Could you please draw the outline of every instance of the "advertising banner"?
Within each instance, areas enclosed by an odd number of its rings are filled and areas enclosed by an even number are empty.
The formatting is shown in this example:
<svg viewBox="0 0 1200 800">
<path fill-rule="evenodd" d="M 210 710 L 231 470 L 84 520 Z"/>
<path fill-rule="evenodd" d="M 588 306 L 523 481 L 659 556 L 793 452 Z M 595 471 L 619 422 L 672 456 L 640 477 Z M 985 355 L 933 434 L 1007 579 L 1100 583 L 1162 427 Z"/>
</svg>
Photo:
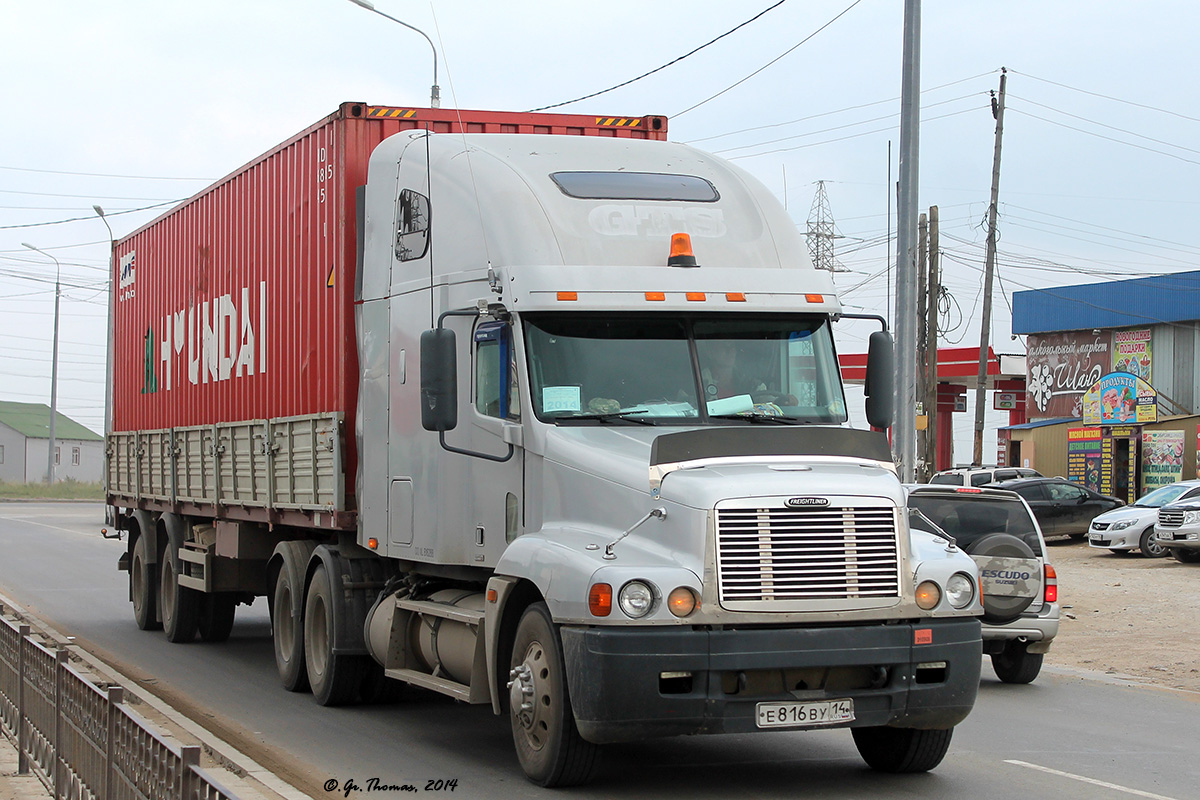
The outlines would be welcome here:
<svg viewBox="0 0 1200 800">
<path fill-rule="evenodd" d="M 1153 423 L 1157 421 L 1157 392 L 1145 381 L 1129 373 L 1115 372 L 1101 377 L 1083 396 L 1082 413 L 1084 423 L 1088 425 L 1121 425 Z"/>
<path fill-rule="evenodd" d="M 1150 328 L 1137 330 L 1121 331 L 1113 333 L 1113 356 L 1112 371 L 1130 373 L 1149 383 L 1152 379 L 1152 353 Z"/>
<path fill-rule="evenodd" d="M 1027 416 L 1030 420 L 1082 416 L 1082 396 L 1106 373 L 1111 371 L 1112 357 L 1110 349 L 1111 338 L 1109 334 L 1092 335 L 1090 331 L 1029 336 L 1027 354 L 1028 371 L 1026 403 Z"/>
<path fill-rule="evenodd" d="M 1153 431 L 1142 433 L 1142 485 L 1145 492 L 1180 481 L 1183 473 L 1184 451 L 1184 431 Z"/>
</svg>

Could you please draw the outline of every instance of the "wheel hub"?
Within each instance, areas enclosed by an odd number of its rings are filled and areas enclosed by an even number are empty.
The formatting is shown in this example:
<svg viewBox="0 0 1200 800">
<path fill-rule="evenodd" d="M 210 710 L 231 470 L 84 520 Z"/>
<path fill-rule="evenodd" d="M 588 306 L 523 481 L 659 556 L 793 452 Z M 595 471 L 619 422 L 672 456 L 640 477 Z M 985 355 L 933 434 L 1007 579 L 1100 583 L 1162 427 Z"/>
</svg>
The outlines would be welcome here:
<svg viewBox="0 0 1200 800">
<path fill-rule="evenodd" d="M 510 680 L 507 685 L 510 691 L 510 706 L 512 717 L 524 734 L 530 747 L 541 750 L 547 740 L 551 726 L 551 713 L 555 704 L 552 695 L 552 685 L 550 679 L 550 666 L 546 649 L 537 641 L 530 643 L 521 662 L 510 670 Z"/>
</svg>

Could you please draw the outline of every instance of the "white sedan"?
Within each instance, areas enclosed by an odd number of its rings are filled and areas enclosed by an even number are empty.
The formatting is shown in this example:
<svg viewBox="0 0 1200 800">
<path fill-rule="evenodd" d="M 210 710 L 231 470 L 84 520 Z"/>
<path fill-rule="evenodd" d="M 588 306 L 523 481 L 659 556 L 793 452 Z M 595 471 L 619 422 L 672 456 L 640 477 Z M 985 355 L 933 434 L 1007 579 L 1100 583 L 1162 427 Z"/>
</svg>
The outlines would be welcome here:
<svg viewBox="0 0 1200 800">
<path fill-rule="evenodd" d="M 1167 555 L 1167 551 L 1155 538 L 1154 527 L 1157 520 L 1159 507 L 1177 500 L 1200 497 L 1200 480 L 1188 480 L 1161 487 L 1145 495 L 1132 504 L 1100 514 L 1092 520 L 1088 533 L 1088 542 L 1091 547 L 1110 550 L 1114 552 L 1138 550 L 1146 557 L 1157 558 Z"/>
</svg>

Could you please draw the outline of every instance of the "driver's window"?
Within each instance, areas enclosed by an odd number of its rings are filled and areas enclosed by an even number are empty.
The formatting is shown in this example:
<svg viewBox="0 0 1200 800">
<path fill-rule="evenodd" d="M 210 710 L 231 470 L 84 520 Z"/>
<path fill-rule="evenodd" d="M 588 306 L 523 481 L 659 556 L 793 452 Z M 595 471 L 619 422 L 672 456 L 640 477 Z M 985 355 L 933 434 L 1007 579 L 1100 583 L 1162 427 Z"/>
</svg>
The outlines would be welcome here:
<svg viewBox="0 0 1200 800">
<path fill-rule="evenodd" d="M 491 417 L 505 419 L 519 419 L 519 402 L 517 388 L 515 360 L 512 356 L 511 338 L 508 326 L 501 323 L 485 323 L 478 327 L 475 334 L 475 345 L 474 403 L 478 413 Z"/>
</svg>

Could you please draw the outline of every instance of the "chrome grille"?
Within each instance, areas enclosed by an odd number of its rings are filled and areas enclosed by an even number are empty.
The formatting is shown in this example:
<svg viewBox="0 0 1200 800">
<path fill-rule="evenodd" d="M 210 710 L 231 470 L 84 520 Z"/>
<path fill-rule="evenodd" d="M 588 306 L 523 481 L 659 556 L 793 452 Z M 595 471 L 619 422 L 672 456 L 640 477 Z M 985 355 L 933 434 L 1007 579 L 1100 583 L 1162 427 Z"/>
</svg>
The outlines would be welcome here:
<svg viewBox="0 0 1200 800">
<path fill-rule="evenodd" d="M 1184 512 L 1174 510 L 1160 509 L 1158 515 L 1158 524 L 1165 527 L 1179 527 L 1183 524 L 1184 516 Z"/>
<path fill-rule="evenodd" d="M 898 596 L 900 589 L 899 556 L 893 506 L 798 507 L 717 508 L 717 564 L 721 604 L 808 600 L 861 599 Z"/>
<path fill-rule="evenodd" d="M 1105 522 L 1099 522 L 1093 521 L 1091 525 L 1091 529 L 1099 531 L 1107 530 L 1109 527 L 1109 523 Z"/>
</svg>

